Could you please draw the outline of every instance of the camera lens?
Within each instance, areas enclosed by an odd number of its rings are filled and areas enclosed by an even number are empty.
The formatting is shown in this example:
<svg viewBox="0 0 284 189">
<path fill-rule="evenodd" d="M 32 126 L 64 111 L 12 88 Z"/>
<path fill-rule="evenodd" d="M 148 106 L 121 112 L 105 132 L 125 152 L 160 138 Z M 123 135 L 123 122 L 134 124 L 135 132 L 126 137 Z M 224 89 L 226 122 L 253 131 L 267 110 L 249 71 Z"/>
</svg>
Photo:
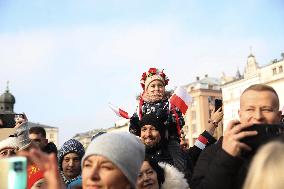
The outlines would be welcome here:
<svg viewBox="0 0 284 189">
<path fill-rule="evenodd" d="M 22 162 L 14 162 L 14 171 L 17 172 L 23 171 L 23 166 Z"/>
</svg>

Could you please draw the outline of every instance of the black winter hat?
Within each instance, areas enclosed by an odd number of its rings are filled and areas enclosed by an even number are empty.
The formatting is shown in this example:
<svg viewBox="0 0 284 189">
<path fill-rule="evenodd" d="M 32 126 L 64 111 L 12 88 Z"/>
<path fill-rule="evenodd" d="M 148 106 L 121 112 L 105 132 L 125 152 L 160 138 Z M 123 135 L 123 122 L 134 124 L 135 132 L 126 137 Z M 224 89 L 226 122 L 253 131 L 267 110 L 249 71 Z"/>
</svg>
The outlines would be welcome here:
<svg viewBox="0 0 284 189">
<path fill-rule="evenodd" d="M 145 114 L 142 118 L 139 123 L 140 131 L 141 129 L 144 125 L 151 125 L 155 127 L 160 133 L 160 134 L 163 138 L 165 136 L 166 126 L 163 121 L 162 121 L 160 117 L 158 117 L 155 113 L 151 113 L 149 114 Z"/>
</svg>

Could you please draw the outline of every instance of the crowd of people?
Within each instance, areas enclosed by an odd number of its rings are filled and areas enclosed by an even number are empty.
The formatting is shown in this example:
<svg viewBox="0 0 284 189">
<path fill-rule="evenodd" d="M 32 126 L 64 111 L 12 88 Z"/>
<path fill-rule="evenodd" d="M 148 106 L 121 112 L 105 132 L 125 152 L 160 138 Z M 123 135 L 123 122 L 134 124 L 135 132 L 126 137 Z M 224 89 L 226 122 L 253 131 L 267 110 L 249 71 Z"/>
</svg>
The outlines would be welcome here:
<svg viewBox="0 0 284 189">
<path fill-rule="evenodd" d="M 216 128 L 222 120 L 224 107 L 213 111 L 205 131 L 201 133 L 193 146 L 185 149 L 180 144 L 180 137 L 184 122 L 183 116 L 178 107 L 171 105 L 165 88 L 169 80 L 162 70 L 151 68 L 142 75 L 141 83 L 143 91 L 140 98 L 137 110 L 130 119 L 129 132 L 118 132 L 102 133 L 93 137 L 89 146 L 85 149 L 79 141 L 72 139 L 65 142 L 59 149 L 51 142 L 47 141 L 45 130 L 40 127 L 29 128 L 28 122 L 24 119 L 17 122 L 14 132 L 6 138 L 0 141 L 0 159 L 16 156 L 23 156 L 28 158 L 27 175 L 27 189 L 37 188 L 54 189 L 104 188 L 125 189 L 212 189 L 237 189 L 268 188 L 277 189 L 282 188 L 284 183 L 281 173 L 281 167 L 284 163 L 284 143 L 280 132 L 272 134 L 272 141 L 268 141 L 258 149 L 253 149 L 243 140 L 247 138 L 257 138 L 260 133 L 256 130 L 248 130 L 255 124 L 277 125 L 281 126 L 281 111 L 279 111 L 279 96 L 272 87 L 262 84 L 256 84 L 246 88 L 240 97 L 239 120 L 231 120 L 227 126 L 223 136 L 217 140 L 213 136 Z"/>
</svg>

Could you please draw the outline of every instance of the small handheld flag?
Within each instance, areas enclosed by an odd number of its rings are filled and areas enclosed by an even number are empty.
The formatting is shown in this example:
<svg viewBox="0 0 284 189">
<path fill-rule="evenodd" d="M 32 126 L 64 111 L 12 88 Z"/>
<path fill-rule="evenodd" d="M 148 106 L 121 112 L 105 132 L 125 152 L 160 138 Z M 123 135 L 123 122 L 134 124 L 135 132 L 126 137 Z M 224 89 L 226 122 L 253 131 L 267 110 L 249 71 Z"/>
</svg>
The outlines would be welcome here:
<svg viewBox="0 0 284 189">
<path fill-rule="evenodd" d="M 185 114 L 192 101 L 192 97 L 187 93 L 186 89 L 182 87 L 178 87 L 174 92 L 172 96 L 170 98 L 170 104 L 175 106 L 180 109 L 183 114 Z"/>
<path fill-rule="evenodd" d="M 116 107 L 110 103 L 109 104 L 110 108 L 117 114 L 115 115 L 128 119 L 130 119 L 128 113 L 120 108 Z"/>
</svg>

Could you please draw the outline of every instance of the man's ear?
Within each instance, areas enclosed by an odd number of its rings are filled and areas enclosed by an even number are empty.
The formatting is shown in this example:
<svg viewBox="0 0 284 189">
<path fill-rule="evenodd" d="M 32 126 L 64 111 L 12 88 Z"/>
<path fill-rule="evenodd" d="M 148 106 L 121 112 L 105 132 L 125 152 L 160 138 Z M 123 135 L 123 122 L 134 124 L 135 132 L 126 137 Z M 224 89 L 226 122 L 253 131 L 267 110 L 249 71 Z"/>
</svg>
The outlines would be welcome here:
<svg viewBox="0 0 284 189">
<path fill-rule="evenodd" d="M 278 111 L 279 123 L 283 122 L 282 121 L 281 119 L 282 117 L 282 111 Z"/>
<path fill-rule="evenodd" d="M 47 146 L 48 142 L 48 139 L 44 139 L 44 142 Z"/>
</svg>

